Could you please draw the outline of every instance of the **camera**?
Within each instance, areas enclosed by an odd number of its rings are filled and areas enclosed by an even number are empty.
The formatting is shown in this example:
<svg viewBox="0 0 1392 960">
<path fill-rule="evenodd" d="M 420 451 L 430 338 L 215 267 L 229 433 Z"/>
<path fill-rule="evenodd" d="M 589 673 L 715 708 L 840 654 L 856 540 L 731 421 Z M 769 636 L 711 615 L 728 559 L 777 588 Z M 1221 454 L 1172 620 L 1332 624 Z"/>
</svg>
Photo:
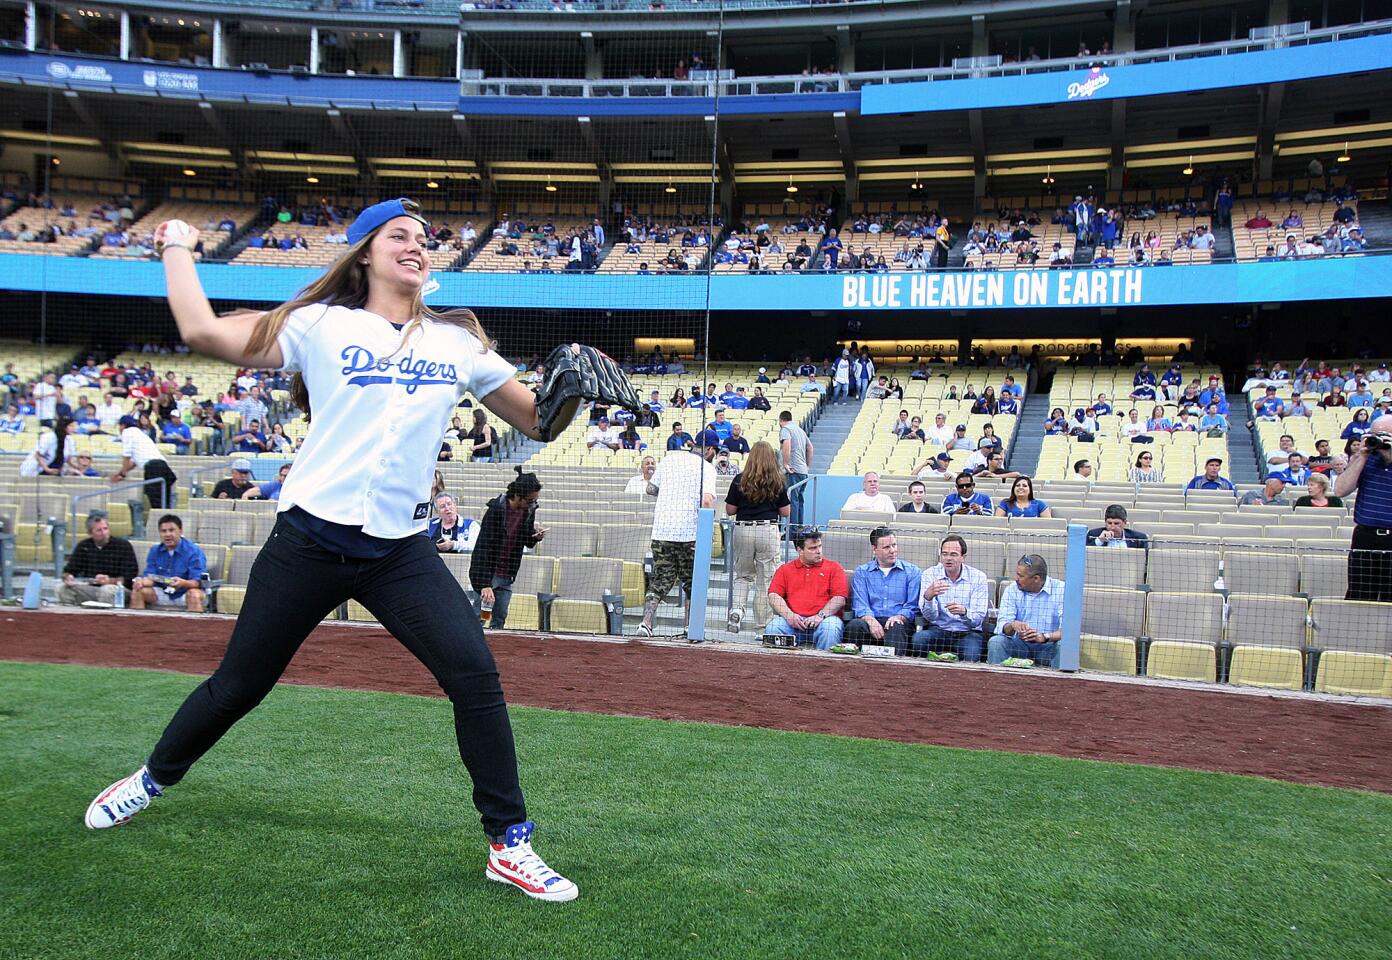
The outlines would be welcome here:
<svg viewBox="0 0 1392 960">
<path fill-rule="evenodd" d="M 1392 450 L 1392 434 L 1379 432 L 1366 434 L 1363 439 L 1364 448 L 1369 453 L 1387 450 Z"/>
</svg>

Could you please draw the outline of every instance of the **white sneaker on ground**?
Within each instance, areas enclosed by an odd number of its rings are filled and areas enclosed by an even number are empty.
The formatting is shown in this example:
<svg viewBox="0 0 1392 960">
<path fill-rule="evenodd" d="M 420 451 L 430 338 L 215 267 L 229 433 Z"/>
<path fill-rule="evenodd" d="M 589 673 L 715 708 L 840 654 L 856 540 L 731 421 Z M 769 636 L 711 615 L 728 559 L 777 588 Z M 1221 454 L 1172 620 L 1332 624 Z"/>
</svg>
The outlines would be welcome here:
<svg viewBox="0 0 1392 960">
<path fill-rule="evenodd" d="M 534 899 L 559 902 L 574 900 L 578 895 L 578 887 L 571 881 L 552 870 L 532 848 L 530 841 L 536 825 L 528 821 L 508 827 L 505 836 L 505 843 L 490 843 L 485 875 L 488 879 L 513 886 Z"/>
<path fill-rule="evenodd" d="M 88 829 L 102 829 L 122 825 L 128 822 L 139 812 L 149 805 L 151 800 L 162 795 L 146 768 L 143 766 L 132 774 L 110 785 L 95 798 L 87 809 L 84 820 Z"/>
</svg>

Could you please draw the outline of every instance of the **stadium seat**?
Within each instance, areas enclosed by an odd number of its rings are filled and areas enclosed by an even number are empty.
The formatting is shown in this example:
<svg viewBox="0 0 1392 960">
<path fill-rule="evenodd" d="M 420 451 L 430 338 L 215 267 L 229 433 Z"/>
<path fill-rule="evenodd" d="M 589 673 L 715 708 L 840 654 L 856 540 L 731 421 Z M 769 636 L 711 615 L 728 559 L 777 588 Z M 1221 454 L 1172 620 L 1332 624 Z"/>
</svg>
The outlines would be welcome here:
<svg viewBox="0 0 1392 960">
<path fill-rule="evenodd" d="M 1312 646 L 1324 651 L 1337 650 L 1382 655 L 1392 654 L 1392 604 L 1334 599 L 1317 599 L 1311 603 L 1311 620 L 1313 627 Z"/>
<path fill-rule="evenodd" d="M 1123 549 L 1107 547 L 1086 547 L 1085 583 L 1090 586 L 1134 587 L 1144 583 L 1147 551 L 1142 549 Z"/>
<path fill-rule="evenodd" d="M 1304 599 L 1300 597 L 1251 595 L 1232 593 L 1229 597 L 1229 611 L 1226 639 L 1231 646 L 1251 645 L 1301 650 L 1306 646 L 1308 605 Z"/>
<path fill-rule="evenodd" d="M 611 632 L 607 612 L 603 604 L 590 601 L 558 598 L 549 605 L 549 630 L 553 632 L 597 635 Z"/>
<path fill-rule="evenodd" d="M 1287 648 L 1253 645 L 1238 645 L 1233 649 L 1228 669 L 1228 681 L 1234 684 L 1278 689 L 1301 690 L 1304 684 L 1304 658 L 1301 651 Z"/>
<path fill-rule="evenodd" d="M 1327 651 L 1319 655 L 1314 686 L 1316 692 L 1362 696 L 1392 697 L 1392 656 L 1344 651 Z"/>
<path fill-rule="evenodd" d="M 1093 587 L 1085 590 L 1080 648 L 1080 665 L 1082 669 L 1133 675 L 1137 672 L 1137 653 L 1136 640 L 1144 634 L 1146 593 L 1132 589 L 1110 589 Z"/>
<path fill-rule="evenodd" d="M 1169 640 L 1160 640 L 1150 642 L 1147 653 L 1146 676 L 1169 679 L 1214 682 L 1217 677 L 1215 646 L 1205 643 Z"/>
<path fill-rule="evenodd" d="M 561 632 L 620 633 L 621 615 L 623 604 L 623 561 L 600 558 L 563 557 L 558 560 L 556 598 L 549 607 L 553 615 L 559 602 L 563 613 L 559 623 L 552 617 L 548 617 L 548 629 Z M 574 624 L 600 624 L 598 629 L 573 629 Z"/>
<path fill-rule="evenodd" d="M 1347 555 L 1332 555 L 1321 552 L 1301 551 L 1299 555 L 1300 577 L 1300 590 L 1312 599 L 1343 599 L 1347 591 L 1348 562 Z"/>
<path fill-rule="evenodd" d="M 1147 635 L 1152 639 L 1172 639 L 1201 642 L 1214 645 L 1221 641 L 1223 625 L 1223 597 L 1214 593 L 1179 593 L 1151 592 L 1147 598 Z"/>
<path fill-rule="evenodd" d="M 597 554 L 600 533 L 598 524 L 582 523 L 556 523 L 546 527 L 546 537 L 534 549 L 538 555 L 557 557 L 562 556 L 586 556 L 591 557 Z"/>
<path fill-rule="evenodd" d="M 362 604 L 355 600 L 349 600 L 347 607 L 347 618 L 349 621 L 362 622 L 377 622 L 377 618 L 371 613 Z"/>
<path fill-rule="evenodd" d="M 1234 550 L 1225 550 L 1223 556 L 1223 574 L 1226 588 L 1232 593 L 1261 594 L 1272 596 L 1288 596 L 1298 592 L 1299 577 L 1299 567 L 1296 556 L 1289 552 Z"/>
<path fill-rule="evenodd" d="M 185 519 L 186 523 L 192 520 L 193 532 L 189 534 L 195 541 L 200 543 L 204 541 L 231 544 L 260 544 L 263 539 L 257 539 L 258 519 L 253 513 L 214 510 L 206 512 L 190 512 Z"/>
</svg>

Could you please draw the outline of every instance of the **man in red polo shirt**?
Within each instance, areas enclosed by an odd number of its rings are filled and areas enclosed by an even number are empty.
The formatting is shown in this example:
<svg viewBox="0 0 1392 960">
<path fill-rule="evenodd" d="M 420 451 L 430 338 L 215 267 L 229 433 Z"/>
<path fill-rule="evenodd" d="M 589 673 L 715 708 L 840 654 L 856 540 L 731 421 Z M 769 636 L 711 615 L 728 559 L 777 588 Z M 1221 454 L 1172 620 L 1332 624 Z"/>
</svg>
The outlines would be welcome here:
<svg viewBox="0 0 1392 960">
<path fill-rule="evenodd" d="M 840 614 L 850 593 L 844 569 L 834 561 L 823 558 L 822 533 L 809 528 L 794 537 L 798 555 L 775 572 L 769 588 L 769 604 L 775 614 L 764 631 L 765 636 L 792 636 L 800 643 L 814 643 L 817 649 L 826 650 L 840 642 L 843 626 Z"/>
</svg>

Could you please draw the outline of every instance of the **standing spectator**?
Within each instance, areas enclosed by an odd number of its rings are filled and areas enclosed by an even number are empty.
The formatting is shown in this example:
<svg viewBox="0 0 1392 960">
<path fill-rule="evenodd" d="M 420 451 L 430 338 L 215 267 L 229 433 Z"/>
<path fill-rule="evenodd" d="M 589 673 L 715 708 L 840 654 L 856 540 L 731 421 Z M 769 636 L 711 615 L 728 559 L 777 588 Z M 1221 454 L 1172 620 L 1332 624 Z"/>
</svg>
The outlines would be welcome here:
<svg viewBox="0 0 1392 960">
<path fill-rule="evenodd" d="M 52 427 L 56 418 L 57 404 L 61 396 L 61 388 L 57 386 L 56 375 L 52 373 L 45 373 L 38 383 L 34 385 L 32 393 L 35 407 L 35 414 L 38 418 L 41 426 Z"/>
<path fill-rule="evenodd" d="M 845 634 L 847 641 L 859 645 L 871 640 L 894 648 L 896 654 L 906 654 L 912 636 L 920 598 L 922 571 L 913 564 L 898 558 L 897 537 L 891 528 L 878 527 L 869 534 L 873 558 L 853 571 L 851 601 L 855 619 L 846 625 Z"/>
<path fill-rule="evenodd" d="M 202 582 L 207 570 L 207 560 L 201 548 L 183 535 L 181 518 L 172 514 L 164 514 L 158 521 L 160 543 L 151 547 L 147 556 L 143 575 L 132 582 L 131 606 L 134 610 L 150 607 L 184 607 L 190 612 L 203 612 L 206 598 Z"/>
<path fill-rule="evenodd" d="M 849 389 L 852 371 L 852 366 L 849 349 L 843 349 L 841 355 L 833 362 L 831 374 L 832 388 L 832 402 L 838 404 L 848 402 Z"/>
<path fill-rule="evenodd" d="M 963 536 L 952 534 L 943 539 L 940 546 L 940 562 L 924 571 L 921 578 L 922 592 L 920 608 L 926 627 L 916 632 L 912 639 L 912 651 L 917 654 L 929 652 L 951 652 L 970 662 L 980 662 L 985 641 L 981 631 L 988 613 L 990 584 L 984 572 L 965 563 L 967 546 Z"/>
<path fill-rule="evenodd" d="M 1061 638 L 1064 597 L 1063 582 L 1048 576 L 1048 565 L 1042 556 L 1030 554 L 1021 558 L 1016 566 L 1014 580 L 1002 593 L 998 611 L 996 632 L 988 642 L 988 663 L 1001 665 L 1009 659 L 1022 658 L 1054 667 L 1058 666 L 1058 644 Z"/>
<path fill-rule="evenodd" d="M 791 503 L 790 525 L 797 527 L 803 523 L 803 502 L 804 486 L 798 486 L 807 480 L 814 455 L 814 446 L 807 434 L 794 420 L 791 411 L 785 410 L 779 413 L 779 438 L 781 462 Z"/>
<path fill-rule="evenodd" d="M 1392 415 L 1382 415 L 1373 420 L 1371 432 L 1355 445 L 1349 456 L 1348 465 L 1334 483 L 1334 494 L 1341 498 L 1357 492 L 1354 508 L 1355 525 L 1348 562 L 1348 589 L 1345 599 L 1392 602 Z"/>
<path fill-rule="evenodd" d="M 1088 529 L 1086 542 L 1088 546 L 1146 548 L 1149 538 L 1147 534 L 1127 527 L 1128 513 L 1121 504 L 1111 504 L 1104 510 L 1104 526 Z"/>
<path fill-rule="evenodd" d="M 489 623 L 492 629 L 501 630 L 505 627 L 513 586 L 519 570 L 524 549 L 535 546 L 543 540 L 547 531 L 536 524 L 536 511 L 542 486 L 535 473 L 524 473 L 519 465 L 514 468 L 517 477 L 510 482 L 504 492 L 488 502 L 471 559 L 469 574 L 470 584 L 479 597 L 481 605 L 491 607 L 492 613 Z"/>
<path fill-rule="evenodd" d="M 58 589 L 59 603 L 75 605 L 88 601 L 116 604 L 117 589 L 130 589 L 139 569 L 132 546 L 128 541 L 111 535 L 106 511 L 94 510 L 86 519 L 87 538 L 76 545 L 64 568 L 63 583 Z"/>
<path fill-rule="evenodd" d="M 1186 486 L 1186 490 L 1200 489 L 1233 491 L 1234 487 L 1230 480 L 1220 475 L 1223 459 L 1216 457 L 1210 457 L 1205 462 L 1204 472 L 1191 480 Z"/>
<path fill-rule="evenodd" d="M 48 425 L 53 429 L 41 433 L 31 454 L 20 463 L 19 476 L 29 478 L 44 475 L 60 477 L 64 464 L 77 453 L 76 441 L 77 425 L 75 421 L 59 418 Z"/>
<path fill-rule="evenodd" d="M 842 506 L 842 511 L 867 511 L 891 513 L 897 511 L 890 495 L 879 492 L 880 477 L 877 472 L 871 471 L 864 474 L 862 491 L 851 494 Z"/>
<path fill-rule="evenodd" d="M 733 478 L 725 499 L 725 513 L 734 518 L 733 541 L 735 579 L 728 617 L 728 630 L 733 633 L 739 633 L 749 588 L 755 589 L 754 616 L 760 624 L 769 620 L 768 601 L 769 585 L 778 562 L 780 549 L 779 518 L 787 518 L 792 510 L 784 478 L 772 446 L 760 440 L 752 447 L 741 474 Z"/>
<path fill-rule="evenodd" d="M 652 528 L 653 571 L 646 593 L 642 619 L 637 628 L 638 636 L 650 639 L 653 635 L 653 622 L 660 603 L 674 586 L 680 585 L 685 588 L 686 602 L 685 619 L 689 625 L 698 510 L 714 506 L 716 478 L 714 467 L 692 449 L 669 454 L 659 463 L 647 486 L 648 494 L 657 497 Z"/>
<path fill-rule="evenodd" d="M 777 569 L 769 586 L 768 602 L 774 614 L 764 629 L 765 636 L 791 636 L 801 643 L 814 643 L 817 649 L 826 650 L 840 643 L 843 625 L 840 615 L 849 594 L 846 574 L 839 564 L 823 557 L 823 537 L 819 531 L 798 529 L 793 535 L 793 542 L 798 552 L 795 558 Z"/>
</svg>

